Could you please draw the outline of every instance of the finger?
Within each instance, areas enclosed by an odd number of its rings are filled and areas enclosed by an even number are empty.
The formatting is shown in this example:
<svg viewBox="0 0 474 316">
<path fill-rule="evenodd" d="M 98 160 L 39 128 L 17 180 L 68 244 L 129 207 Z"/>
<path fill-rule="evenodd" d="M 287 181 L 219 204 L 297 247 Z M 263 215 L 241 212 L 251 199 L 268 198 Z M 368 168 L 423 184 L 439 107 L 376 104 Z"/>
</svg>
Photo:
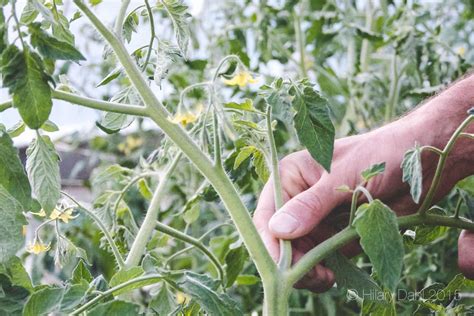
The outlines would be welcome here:
<svg viewBox="0 0 474 316">
<path fill-rule="evenodd" d="M 279 242 L 270 232 L 268 228 L 268 223 L 271 217 L 275 211 L 275 207 L 273 189 L 273 184 L 270 179 L 265 185 L 261 193 L 258 203 L 257 207 L 254 214 L 253 221 L 256 227 L 258 232 L 261 237 L 273 260 L 277 261 L 279 257 Z"/>
<path fill-rule="evenodd" d="M 469 279 L 474 279 L 474 232 L 469 232 L 465 230 L 461 232 L 458 242 L 458 263 L 460 271 Z"/>
<path fill-rule="evenodd" d="M 328 177 L 324 177 L 318 182 L 307 190 L 295 196 L 284 205 L 281 210 L 270 219 L 269 226 L 270 230 L 276 238 L 289 239 L 294 239 L 303 236 L 307 234 L 326 217 L 326 215 L 344 199 L 344 194 L 335 190 L 333 185 L 328 181 Z"/>
</svg>

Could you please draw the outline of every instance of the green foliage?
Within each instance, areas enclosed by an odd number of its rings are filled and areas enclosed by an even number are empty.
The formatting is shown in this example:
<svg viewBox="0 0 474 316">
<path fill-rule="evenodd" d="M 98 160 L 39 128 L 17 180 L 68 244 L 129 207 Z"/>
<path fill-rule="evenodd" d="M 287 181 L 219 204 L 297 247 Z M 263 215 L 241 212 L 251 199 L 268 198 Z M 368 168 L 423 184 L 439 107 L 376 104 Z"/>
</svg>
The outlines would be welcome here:
<svg viewBox="0 0 474 316">
<path fill-rule="evenodd" d="M 336 252 L 326 260 L 327 264 L 335 274 L 337 286 L 341 288 L 354 290 L 356 295 L 363 299 L 373 300 L 377 301 L 382 300 L 385 298 L 383 291 L 375 281 L 365 272 L 340 253 Z"/>
<path fill-rule="evenodd" d="M 175 36 L 178 46 L 181 51 L 183 56 L 186 56 L 188 48 L 189 42 L 189 28 L 187 20 L 191 16 L 188 12 L 188 7 L 184 4 L 183 0 L 162 0 L 161 2 L 165 8 L 172 22 Z"/>
<path fill-rule="evenodd" d="M 414 148 L 406 152 L 401 166 L 403 173 L 402 181 L 407 182 L 410 186 L 410 192 L 413 199 L 417 204 L 420 200 L 422 192 L 423 178 L 421 160 L 421 149 L 419 146 L 415 146 Z"/>
<path fill-rule="evenodd" d="M 196 273 L 186 272 L 179 281 L 176 282 L 176 286 L 188 294 L 199 303 L 205 312 L 211 315 L 239 315 L 242 313 L 236 302 L 235 302 L 226 294 L 220 294 L 215 291 L 219 287 L 217 282 L 204 275 L 194 274 Z"/>
<path fill-rule="evenodd" d="M 402 270 L 404 250 L 403 246 L 402 237 L 400 236 L 395 213 L 387 206 L 378 200 L 375 200 L 368 204 L 363 204 L 358 208 L 354 222 L 354 225 L 360 237 L 360 242 L 362 247 L 369 258 L 383 286 L 389 289 L 393 292 L 398 284 Z"/>
<path fill-rule="evenodd" d="M 176 308 L 175 299 L 167 284 L 163 284 L 160 289 L 157 295 L 153 299 L 150 303 L 150 308 L 151 308 L 160 315 L 168 315 L 172 313 Z"/>
<path fill-rule="evenodd" d="M 138 314 L 138 306 L 134 304 L 128 302 L 120 301 L 111 301 L 106 303 L 101 304 L 90 310 L 89 315 L 93 316 L 114 315 L 119 315 L 130 316 Z"/>
<path fill-rule="evenodd" d="M 0 12 L 0 53 L 1 55 L 6 48 L 8 44 L 8 35 L 7 28 L 5 22 L 5 17 L 3 11 L 3 9 L 1 9 Z"/>
<path fill-rule="evenodd" d="M 334 147 L 335 130 L 330 118 L 328 104 L 327 100 L 314 90 L 306 81 L 293 86 L 292 91 L 293 96 L 292 105 L 296 111 L 294 118 L 294 124 L 299 140 L 308 150 L 313 158 L 321 164 L 326 170 L 330 170 Z"/>
<path fill-rule="evenodd" d="M 0 313 L 3 315 L 21 315 L 25 301 L 29 294 L 29 291 L 23 287 L 15 285 L 8 277 L 3 274 L 0 274 L 0 290 L 2 294 L 0 297 Z"/>
<path fill-rule="evenodd" d="M 111 134 L 116 133 L 122 129 L 130 125 L 133 120 L 129 116 L 122 114 L 119 113 L 107 112 L 103 118 L 100 122 L 96 122 L 97 127 L 98 127 L 103 131 L 108 134 Z"/>
<path fill-rule="evenodd" d="M 31 33 L 31 43 L 33 47 L 37 48 L 43 57 L 52 59 L 57 60 L 69 60 L 76 61 L 85 60 L 85 58 L 74 46 L 67 42 L 59 40 L 51 36 L 41 29 L 41 25 L 38 23 L 33 23 L 29 25 L 29 29 Z"/>
<path fill-rule="evenodd" d="M 46 287 L 33 293 L 28 299 L 24 307 L 23 312 L 23 316 L 32 316 L 51 313 L 58 310 L 62 299 L 64 294 L 63 289 L 55 287 Z"/>
<path fill-rule="evenodd" d="M 2 186 L 0 184 L 0 232 L 2 237 L 0 241 L 0 263 L 5 263 L 16 254 L 17 251 L 21 248 L 24 243 L 24 239 L 22 235 L 22 227 L 27 223 L 22 213 L 24 209 L 20 203 Z"/>
<path fill-rule="evenodd" d="M 44 65 L 40 57 L 34 52 L 26 48 L 23 52 L 13 45 L 9 45 L 5 50 L 1 56 L 1 70 L 3 77 L 3 87 L 9 88 L 9 92 L 13 95 L 13 105 L 17 107 L 24 122 L 31 128 L 39 129 L 48 118 L 51 111 L 52 104 L 51 97 L 51 90 L 48 83 L 51 79 L 45 72 Z"/>
<path fill-rule="evenodd" d="M 233 285 L 243 268 L 248 257 L 248 255 L 243 245 L 241 245 L 236 248 L 230 249 L 225 258 L 226 268 L 226 276 L 227 278 L 226 283 L 226 287 L 229 287 Z"/>
<path fill-rule="evenodd" d="M 374 177 L 384 172 L 385 170 L 385 162 L 382 163 L 374 164 L 367 169 L 363 171 L 362 170 L 361 176 L 364 181 L 367 182 Z"/>
<path fill-rule="evenodd" d="M 16 200 L 21 204 L 23 210 L 27 211 L 30 207 L 32 202 L 31 197 L 31 188 L 23 166 L 18 155 L 18 150 L 14 147 L 11 139 L 7 133 L 0 130 L 0 186 L 12 196 Z"/>
<path fill-rule="evenodd" d="M 33 191 L 41 205 L 46 212 L 52 212 L 56 205 L 60 197 L 61 183 L 59 167 L 60 158 L 54 147 L 54 146 L 49 137 L 38 134 L 35 140 L 29 145 L 27 152 L 27 162 L 26 167 L 33 189 Z"/>
</svg>

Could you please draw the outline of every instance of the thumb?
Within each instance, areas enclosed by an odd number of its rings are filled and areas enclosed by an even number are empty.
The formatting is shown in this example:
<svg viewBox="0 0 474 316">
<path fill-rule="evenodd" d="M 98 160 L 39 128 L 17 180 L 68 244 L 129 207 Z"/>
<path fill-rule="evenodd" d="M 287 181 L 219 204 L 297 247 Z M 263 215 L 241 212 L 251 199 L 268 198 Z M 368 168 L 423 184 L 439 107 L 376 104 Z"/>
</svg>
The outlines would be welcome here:
<svg viewBox="0 0 474 316">
<path fill-rule="evenodd" d="M 335 190 L 333 184 L 323 178 L 307 190 L 295 196 L 291 199 L 270 219 L 269 224 L 270 231 L 278 238 L 285 239 L 293 239 L 298 238 L 307 234 L 323 220 L 342 200 L 343 194 Z"/>
</svg>

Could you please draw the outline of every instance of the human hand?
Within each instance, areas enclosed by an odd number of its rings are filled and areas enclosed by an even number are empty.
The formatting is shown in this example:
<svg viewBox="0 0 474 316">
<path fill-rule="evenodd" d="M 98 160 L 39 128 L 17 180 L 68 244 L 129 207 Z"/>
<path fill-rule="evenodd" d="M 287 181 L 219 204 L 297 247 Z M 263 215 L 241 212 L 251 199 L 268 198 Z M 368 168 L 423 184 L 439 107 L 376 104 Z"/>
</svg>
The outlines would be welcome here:
<svg viewBox="0 0 474 316">
<path fill-rule="evenodd" d="M 255 224 L 264 242 L 275 261 L 279 258 L 279 238 L 292 240 L 294 263 L 308 251 L 338 231 L 343 226 L 347 225 L 347 219 L 341 222 L 344 212 L 350 210 L 351 194 L 335 191 L 340 185 L 347 185 L 353 188 L 361 182 L 360 173 L 375 163 L 386 162 L 385 172 L 369 181 L 367 188 L 374 198 L 378 198 L 388 205 L 399 215 L 405 215 L 415 212 L 420 206 L 414 203 L 409 193 L 409 187 L 401 181 L 402 177 L 401 162 L 406 151 L 414 146 L 414 129 L 419 129 L 418 122 L 424 122 L 413 117 L 401 120 L 369 133 L 336 140 L 331 173 L 327 173 L 315 162 L 307 151 L 296 152 L 284 158 L 280 164 L 280 170 L 285 204 L 279 213 L 275 214 L 273 187 L 271 179 L 263 188 L 254 217 Z M 469 158 L 465 159 L 463 154 L 448 158 L 447 169 L 451 171 L 444 174 L 441 180 L 442 185 L 435 196 L 439 199 L 449 192 L 456 182 L 466 176 L 465 163 L 469 164 Z M 334 284 L 334 274 L 330 269 L 319 264 L 302 280 L 296 285 L 318 292 L 325 291 Z M 464 273 L 474 273 L 474 257 L 468 249 L 474 242 L 474 234 L 463 233 L 460 243 L 460 267 Z M 428 188 L 431 182 L 438 158 L 434 153 L 426 151 L 422 156 L 423 163 L 424 189 Z M 349 256 L 356 254 L 361 250 L 356 242 L 343 248 L 342 252 Z M 423 135 L 416 140 L 420 145 L 431 144 L 441 145 L 442 139 L 433 140 Z"/>
</svg>

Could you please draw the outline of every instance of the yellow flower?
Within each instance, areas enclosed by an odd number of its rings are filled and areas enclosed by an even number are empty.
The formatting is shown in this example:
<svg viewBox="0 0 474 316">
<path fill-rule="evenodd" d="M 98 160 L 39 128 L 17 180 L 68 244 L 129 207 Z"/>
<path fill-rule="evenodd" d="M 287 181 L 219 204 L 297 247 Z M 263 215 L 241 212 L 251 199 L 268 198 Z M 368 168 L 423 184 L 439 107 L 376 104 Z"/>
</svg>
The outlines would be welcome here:
<svg viewBox="0 0 474 316">
<path fill-rule="evenodd" d="M 180 125 L 185 126 L 191 123 L 193 123 L 197 121 L 203 109 L 203 107 L 202 103 L 198 103 L 195 108 L 194 111 L 183 112 L 179 109 L 176 114 L 171 118 L 168 119 L 173 123 L 178 124 L 182 124 Z"/>
<path fill-rule="evenodd" d="M 235 75 L 232 79 L 226 80 L 228 79 L 224 79 L 224 83 L 228 85 L 237 85 L 241 87 L 243 87 L 249 84 L 255 83 L 258 81 L 257 80 L 253 78 L 249 72 L 244 71 L 240 71 L 239 73 Z"/>
<path fill-rule="evenodd" d="M 466 51 L 464 46 L 463 48 L 462 46 L 458 48 L 457 53 L 459 55 L 462 57 L 464 57 Z"/>
<path fill-rule="evenodd" d="M 34 244 L 29 244 L 26 250 L 30 253 L 37 254 L 48 251 L 50 248 L 50 244 L 46 245 L 36 239 L 35 239 L 33 243 Z"/>
<path fill-rule="evenodd" d="M 125 139 L 125 142 L 119 144 L 117 148 L 126 155 L 128 155 L 138 148 L 144 143 L 143 139 L 139 137 L 129 136 Z"/>
<path fill-rule="evenodd" d="M 57 220 L 55 219 L 59 219 L 66 223 L 68 223 L 70 219 L 73 219 L 77 217 L 78 216 L 72 216 L 73 209 L 67 209 L 63 211 L 59 211 L 58 209 L 54 209 L 50 216 L 50 219 Z"/>
<path fill-rule="evenodd" d="M 46 217 L 46 213 L 44 209 L 41 209 L 40 212 L 31 212 L 31 214 L 41 217 Z"/>
<path fill-rule="evenodd" d="M 177 292 L 176 295 L 176 303 L 179 304 L 184 304 L 190 300 L 189 296 L 181 292 Z"/>
<path fill-rule="evenodd" d="M 27 225 L 23 225 L 22 228 L 22 235 L 25 236 L 26 236 L 27 230 Z"/>
<path fill-rule="evenodd" d="M 174 117 L 170 118 L 171 123 L 180 124 L 183 126 L 185 126 L 198 120 L 198 115 L 188 112 L 182 113 L 178 112 Z"/>
</svg>

